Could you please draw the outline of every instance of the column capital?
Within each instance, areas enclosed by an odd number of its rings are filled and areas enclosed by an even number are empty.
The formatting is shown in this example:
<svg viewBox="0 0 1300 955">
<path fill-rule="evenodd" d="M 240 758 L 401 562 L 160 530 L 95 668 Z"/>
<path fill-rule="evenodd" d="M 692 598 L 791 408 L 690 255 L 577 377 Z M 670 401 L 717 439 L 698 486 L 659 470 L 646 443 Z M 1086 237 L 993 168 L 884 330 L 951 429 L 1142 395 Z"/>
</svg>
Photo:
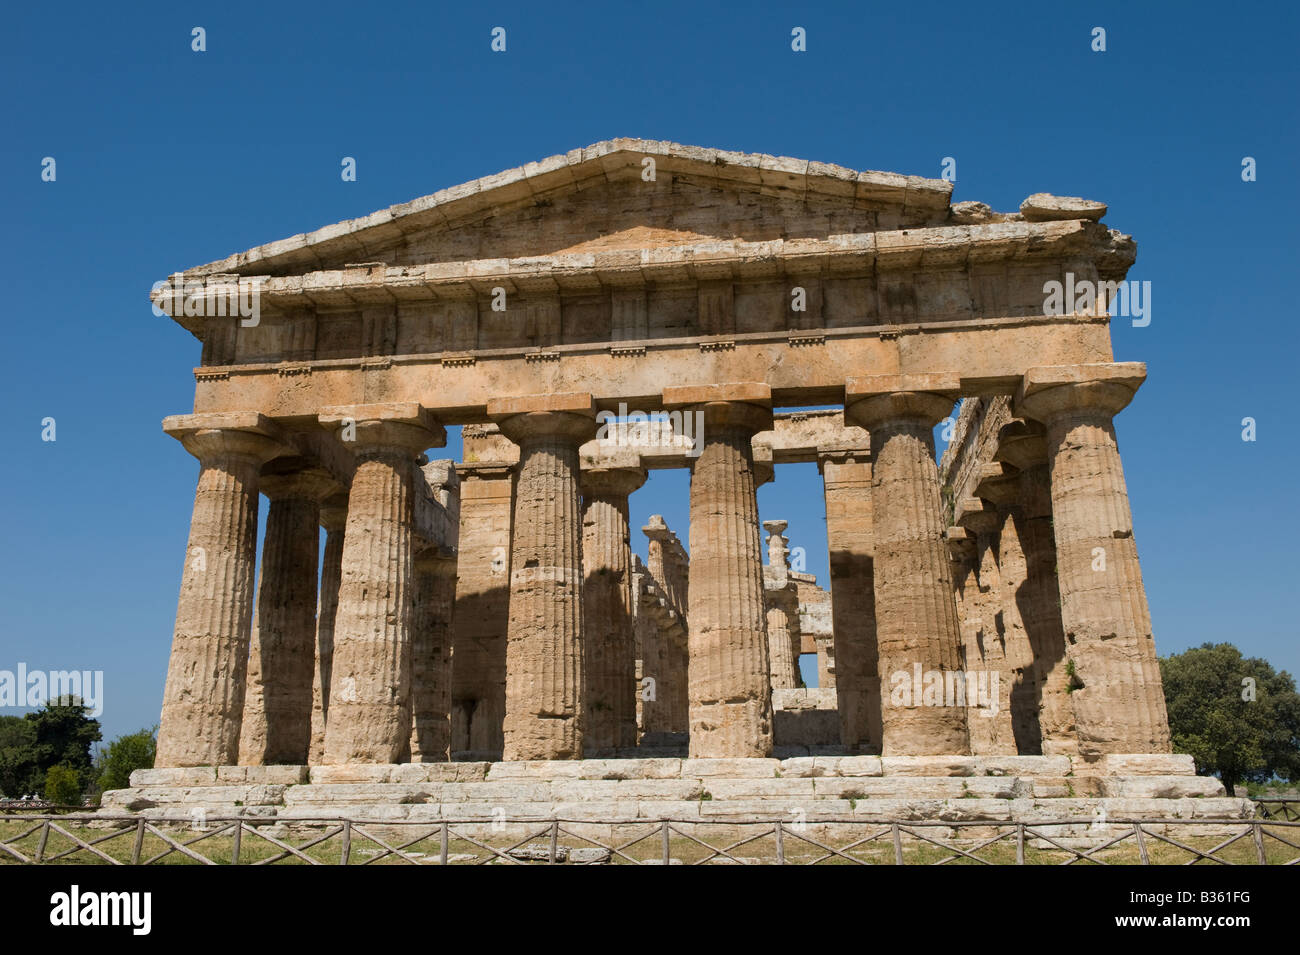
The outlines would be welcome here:
<svg viewBox="0 0 1300 955">
<path fill-rule="evenodd" d="M 307 467 L 293 470 L 276 468 L 268 473 L 263 473 L 259 479 L 259 490 L 271 500 L 290 499 L 305 499 L 319 503 L 341 491 L 340 485 L 323 469 Z"/>
<path fill-rule="evenodd" d="M 953 406 L 960 394 L 960 379 L 956 374 L 939 373 L 935 374 L 866 376 L 847 379 L 845 390 L 845 420 L 851 420 L 868 431 L 896 422 L 912 422 L 932 427 L 952 413 Z"/>
<path fill-rule="evenodd" d="M 520 396 L 489 400 L 486 412 L 497 424 L 502 434 L 516 444 L 522 444 L 530 439 L 552 437 L 566 438 L 581 443 L 591 439 L 596 431 L 594 399 L 590 393 L 563 393 L 557 394 Z"/>
<path fill-rule="evenodd" d="M 689 410 L 704 412 L 704 428 L 738 428 L 753 435 L 774 428 L 770 385 L 760 382 L 734 382 L 694 386 L 674 386 L 665 388 L 662 396 L 665 408 L 671 410 Z"/>
<path fill-rule="evenodd" d="M 1142 361 L 1035 367 L 1027 370 L 1013 400 L 1013 413 L 1046 422 L 1074 414 L 1091 414 L 1110 417 L 1126 407 L 1146 377 L 1146 366 Z"/>
<path fill-rule="evenodd" d="M 225 455 L 235 455 L 256 459 L 260 464 L 279 456 L 295 453 L 284 432 L 273 420 L 258 412 L 223 412 L 169 416 L 161 422 L 164 432 L 179 440 L 187 451 L 202 462 Z"/>
<path fill-rule="evenodd" d="M 345 491 L 330 496 L 321 502 L 320 519 L 321 525 L 329 532 L 343 531 L 346 525 L 348 505 L 348 495 Z"/>
<path fill-rule="evenodd" d="M 1041 423 L 1032 419 L 1017 419 L 1009 422 L 1000 428 L 997 439 L 997 447 L 993 455 L 993 460 L 1011 465 L 1023 472 L 1039 466 L 1046 466 L 1048 458 L 1045 429 Z"/>
<path fill-rule="evenodd" d="M 629 467 L 593 467 L 580 470 L 580 486 L 583 494 L 588 496 L 626 498 L 633 492 L 643 486 L 647 478 L 646 469 Z"/>
<path fill-rule="evenodd" d="M 341 440 L 346 444 L 354 444 L 357 451 L 393 451 L 413 456 L 422 452 L 428 447 L 443 446 L 446 440 L 446 431 L 421 404 L 413 402 L 387 402 L 324 407 L 318 414 L 318 423 L 326 429 L 342 429 Z"/>
</svg>

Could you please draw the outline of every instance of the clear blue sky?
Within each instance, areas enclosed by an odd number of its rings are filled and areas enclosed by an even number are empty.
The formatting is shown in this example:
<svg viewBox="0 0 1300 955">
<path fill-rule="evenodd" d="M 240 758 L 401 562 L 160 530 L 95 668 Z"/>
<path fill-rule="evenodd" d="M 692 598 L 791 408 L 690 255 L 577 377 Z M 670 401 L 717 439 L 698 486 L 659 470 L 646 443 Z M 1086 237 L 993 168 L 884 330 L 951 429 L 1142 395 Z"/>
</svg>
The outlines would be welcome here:
<svg viewBox="0 0 1300 955">
<path fill-rule="evenodd" d="M 943 156 L 958 160 L 954 200 L 975 199 L 1011 211 L 1032 191 L 1084 196 L 1109 202 L 1108 224 L 1138 238 L 1139 258 L 1129 277 L 1153 283 L 1153 319 L 1147 328 L 1113 324 L 1116 358 L 1147 361 L 1150 380 L 1117 422 L 1159 651 L 1226 639 L 1297 674 L 1295 444 L 1297 205 L 1297 9 L 1291 4 L 962 4 L 733 4 L 724 15 L 707 3 L 414 5 L 397 13 L 367 4 L 309 4 L 22 4 L 7 9 L 0 41 L 5 133 L 0 143 L 0 257 L 7 277 L 0 387 L 5 412 L 0 497 L 7 506 L 0 547 L 0 668 L 104 669 L 106 737 L 154 724 L 158 717 L 197 466 L 158 422 L 191 407 L 199 343 L 148 307 L 148 288 L 170 272 L 616 135 L 661 139 L 937 177 Z M 792 545 L 807 547 L 810 570 L 826 581 L 825 530 L 816 468 L 791 465 L 759 493 L 762 517 L 789 519 Z M 659 472 L 632 501 L 636 527 L 657 510 L 686 538 L 686 474 Z M 340 181 L 340 157 L 357 157 L 358 182 Z M 489 51 L 492 27 L 507 28 L 507 52 Z M 807 53 L 790 51 L 792 27 L 807 28 Z M 192 27 L 207 29 L 207 53 L 191 52 Z M 1241 181 L 1242 157 L 1256 157 L 1258 182 Z M 1107 29 L 1107 52 L 1090 51 L 1092 27 Z M 1241 441 L 1242 417 L 1258 420 L 1258 441 Z M 41 419 L 57 419 L 57 442 L 41 442 Z M 41 182 L 41 159 L 57 159 L 57 181 Z"/>
</svg>

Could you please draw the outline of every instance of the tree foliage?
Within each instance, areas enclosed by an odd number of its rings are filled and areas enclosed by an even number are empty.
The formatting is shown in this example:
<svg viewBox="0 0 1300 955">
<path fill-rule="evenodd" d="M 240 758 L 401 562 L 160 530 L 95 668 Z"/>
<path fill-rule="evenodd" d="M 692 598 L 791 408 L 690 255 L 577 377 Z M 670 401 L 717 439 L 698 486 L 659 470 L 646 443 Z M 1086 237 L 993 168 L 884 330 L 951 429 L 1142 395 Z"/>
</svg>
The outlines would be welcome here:
<svg viewBox="0 0 1300 955">
<path fill-rule="evenodd" d="M 156 752 L 156 727 L 152 730 L 145 729 L 118 737 L 100 752 L 96 765 L 98 772 L 97 786 L 100 791 L 128 788 L 131 771 L 152 768 Z"/>
<path fill-rule="evenodd" d="M 1208 644 L 1159 659 L 1174 750 L 1194 756 L 1199 774 L 1218 774 L 1230 795 L 1239 781 L 1264 782 L 1276 776 L 1288 780 L 1300 779 L 1300 698 L 1293 678 L 1285 671 L 1277 672 L 1262 658 L 1245 658 L 1232 643 Z"/>
</svg>

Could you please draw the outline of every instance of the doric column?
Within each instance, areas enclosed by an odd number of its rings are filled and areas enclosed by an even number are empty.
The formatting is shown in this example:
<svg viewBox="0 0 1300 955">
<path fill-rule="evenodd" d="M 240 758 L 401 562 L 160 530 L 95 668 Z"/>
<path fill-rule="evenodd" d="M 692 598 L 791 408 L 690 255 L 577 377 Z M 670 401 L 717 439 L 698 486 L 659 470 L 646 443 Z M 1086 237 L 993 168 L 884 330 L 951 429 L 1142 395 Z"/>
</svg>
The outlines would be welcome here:
<svg viewBox="0 0 1300 955">
<path fill-rule="evenodd" d="M 414 572 L 414 619 L 412 635 L 412 700 L 413 724 L 410 745 L 412 762 L 443 762 L 449 760 L 451 737 L 451 697 L 452 621 L 456 584 L 456 561 L 454 556 L 429 548 L 417 555 Z"/>
<path fill-rule="evenodd" d="M 1082 754 L 1169 752 L 1170 738 L 1150 619 L 1134 538 L 1128 498 L 1112 418 L 1127 405 L 1146 376 L 1142 363 L 1103 363 L 1029 369 L 1016 397 L 1016 410 L 1045 424 L 1062 619 L 1074 688 L 1071 697 Z"/>
<path fill-rule="evenodd" d="M 159 767 L 230 765 L 237 761 L 250 635 L 257 530 L 259 470 L 265 461 L 288 450 L 278 441 L 278 430 L 270 420 L 255 412 L 174 416 L 163 421 L 164 430 L 176 438 L 201 462 L 181 587 L 160 725 L 155 765 Z"/>
<path fill-rule="evenodd" d="M 335 618 L 338 602 L 344 534 L 347 516 L 347 493 L 331 497 L 321 506 L 320 523 L 327 533 L 321 567 L 319 604 L 316 626 L 316 663 L 313 676 L 312 736 L 309 762 L 312 766 L 320 764 L 323 758 L 332 664 Z"/>
<path fill-rule="evenodd" d="M 307 764 L 310 747 L 313 673 L 315 660 L 320 501 L 339 487 L 326 473 L 317 469 L 293 469 L 298 462 L 286 458 L 286 466 L 261 476 L 260 487 L 269 500 L 258 593 L 256 659 L 250 660 L 240 750 L 240 765 Z"/>
<path fill-rule="evenodd" d="M 413 535 L 412 531 L 416 470 L 412 462 L 425 448 L 445 443 L 445 432 L 419 404 L 391 403 L 325 408 L 319 416 L 322 426 L 337 428 L 341 440 L 354 447 L 357 465 L 350 490 L 341 571 L 323 762 L 331 764 L 396 762 L 408 749 L 411 729 L 411 664 Z"/>
<path fill-rule="evenodd" d="M 689 619 L 690 756 L 695 757 L 770 757 L 773 745 L 773 722 L 763 585 L 762 558 L 752 440 L 755 433 L 771 428 L 770 389 L 761 383 L 669 388 L 664 393 L 665 406 L 703 412 L 702 452 L 693 462 L 691 481 Z"/>
<path fill-rule="evenodd" d="M 584 754 L 590 757 L 612 754 L 617 749 L 636 746 L 636 711 L 635 636 L 632 612 L 630 531 L 628 521 L 629 495 L 644 484 L 646 477 L 635 452 L 625 449 L 624 462 L 605 451 L 589 463 L 584 459 L 581 480 L 583 516 L 583 540 L 582 547 L 586 624 L 584 642 L 586 680 Z"/>
<path fill-rule="evenodd" d="M 515 461 L 499 460 L 507 448 L 510 459 L 517 458 L 517 449 L 492 426 L 467 426 L 462 430 L 466 461 L 457 465 L 460 482 L 460 522 L 456 601 L 453 626 L 452 697 L 452 751 L 471 755 L 477 759 L 501 759 L 506 689 L 506 637 L 509 625 L 510 579 L 515 473 Z M 481 445 L 492 444 L 485 463 Z"/>
<path fill-rule="evenodd" d="M 1045 433 L 1041 423 L 1030 420 L 1014 420 L 1000 429 L 995 459 L 1019 468 L 1019 505 L 1011 515 L 1025 561 L 1024 580 L 1016 592 L 1016 602 L 1030 644 L 1033 699 L 1037 712 L 1041 752 L 1045 755 L 1078 755 L 1078 738 L 1074 722 L 1068 659 L 1061 616 Z"/>
<path fill-rule="evenodd" d="M 1001 531 L 1003 519 L 992 502 L 980 497 L 958 501 L 955 510 L 956 523 L 972 536 L 974 554 L 962 569 L 964 575 L 957 578 L 958 617 L 964 643 L 965 702 L 967 707 L 970 751 L 973 755 L 1015 755 L 1019 752 L 1010 703 L 1015 676 L 1011 659 L 1017 650 L 1012 620 L 1019 621 L 1013 606 L 1004 602 L 1005 582 L 1002 564 L 1009 551 Z"/>
<path fill-rule="evenodd" d="M 875 610 L 882 705 L 882 755 L 952 755 L 970 752 L 965 708 L 948 705 L 943 684 L 961 670 L 959 630 L 946 545 L 932 428 L 951 412 L 959 387 L 955 375 L 920 375 L 916 376 L 877 376 L 851 379 L 846 390 L 846 419 L 867 429 L 871 440 Z M 911 677 L 921 672 L 923 699 L 915 700 L 915 691 L 896 696 L 894 690 L 918 689 Z"/>
<path fill-rule="evenodd" d="M 881 733 L 881 685 L 878 671 L 874 579 L 870 451 L 867 447 L 819 452 L 818 465 L 823 478 L 828 545 L 833 627 L 834 677 L 842 743 L 852 752 L 864 749 L 879 752 Z"/>
<path fill-rule="evenodd" d="M 796 585 L 789 578 L 787 539 L 782 535 L 788 525 L 786 521 L 763 521 L 762 526 L 768 533 L 768 563 L 764 570 L 767 627 L 768 633 L 770 684 L 772 689 L 794 689 L 802 685 L 798 667 L 799 645 L 798 595 Z"/>
<path fill-rule="evenodd" d="M 565 394 L 489 401 L 488 412 L 520 450 L 514 509 L 510 583 L 510 614 L 506 653 L 506 711 L 504 727 L 504 760 L 577 759 L 582 757 L 584 673 L 583 668 L 584 606 L 578 478 L 580 445 L 595 435 L 594 405 L 590 394 Z"/>
</svg>

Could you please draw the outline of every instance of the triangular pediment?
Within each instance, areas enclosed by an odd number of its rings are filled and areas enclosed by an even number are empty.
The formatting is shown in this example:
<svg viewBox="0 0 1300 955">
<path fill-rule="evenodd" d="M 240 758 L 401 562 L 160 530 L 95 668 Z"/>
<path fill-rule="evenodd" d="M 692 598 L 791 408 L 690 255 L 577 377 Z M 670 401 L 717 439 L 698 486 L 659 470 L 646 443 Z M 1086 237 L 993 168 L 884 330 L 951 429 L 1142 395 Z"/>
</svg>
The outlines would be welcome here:
<svg viewBox="0 0 1300 955">
<path fill-rule="evenodd" d="M 863 172 L 806 160 L 722 151 L 647 140 L 619 139 L 558 155 L 354 219 L 264 245 L 186 272 L 190 276 L 220 273 L 248 275 L 288 275 L 340 268 L 359 261 L 397 266 L 589 252 L 677 247 L 718 240 L 767 241 L 775 239 L 816 238 L 938 224 L 947 220 L 951 183 L 881 172 Z"/>
</svg>

